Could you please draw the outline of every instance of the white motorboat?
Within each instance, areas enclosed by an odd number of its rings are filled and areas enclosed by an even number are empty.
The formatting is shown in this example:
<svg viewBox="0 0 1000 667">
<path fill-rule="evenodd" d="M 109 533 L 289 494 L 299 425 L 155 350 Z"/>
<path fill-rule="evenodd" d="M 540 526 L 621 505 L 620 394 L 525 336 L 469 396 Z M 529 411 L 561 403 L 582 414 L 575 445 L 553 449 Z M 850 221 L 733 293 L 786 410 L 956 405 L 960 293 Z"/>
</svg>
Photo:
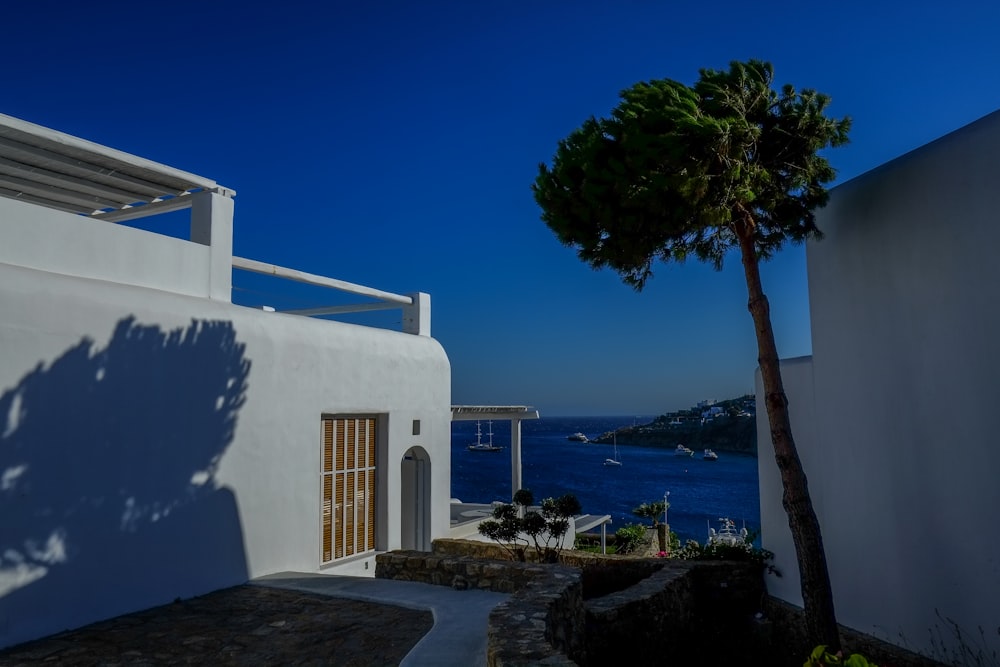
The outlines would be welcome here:
<svg viewBox="0 0 1000 667">
<path fill-rule="evenodd" d="M 588 437 L 582 433 L 578 432 L 567 436 L 567 439 L 571 441 L 584 442 L 584 443 L 589 442 Z"/>
<path fill-rule="evenodd" d="M 745 526 L 739 531 L 736 530 L 734 521 L 727 517 L 719 519 L 721 526 L 718 532 L 714 528 L 709 528 L 707 544 L 719 544 L 733 546 L 746 542 L 749 533 Z"/>
<path fill-rule="evenodd" d="M 693 456 L 694 452 L 692 449 L 688 448 L 679 443 L 674 451 L 675 456 Z"/>
<path fill-rule="evenodd" d="M 483 452 L 498 452 L 503 450 L 503 447 L 497 446 L 493 444 L 492 420 L 488 422 L 489 426 L 489 441 L 483 444 L 482 440 L 481 423 L 477 421 L 477 440 L 475 444 L 471 444 L 467 446 L 468 451 Z"/>
<path fill-rule="evenodd" d="M 709 449 L 705 449 L 703 453 L 703 460 L 714 461 L 718 460 L 718 456 L 713 450 Z"/>
</svg>

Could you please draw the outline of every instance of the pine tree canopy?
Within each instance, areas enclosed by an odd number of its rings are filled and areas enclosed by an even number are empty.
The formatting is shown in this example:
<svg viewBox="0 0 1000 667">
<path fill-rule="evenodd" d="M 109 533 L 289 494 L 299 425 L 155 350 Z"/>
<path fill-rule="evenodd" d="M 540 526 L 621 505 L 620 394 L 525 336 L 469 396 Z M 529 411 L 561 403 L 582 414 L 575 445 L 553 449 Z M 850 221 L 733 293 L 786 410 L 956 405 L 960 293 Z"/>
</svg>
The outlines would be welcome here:
<svg viewBox="0 0 1000 667">
<path fill-rule="evenodd" d="M 532 188 L 544 221 L 564 244 L 575 247 L 580 258 L 595 268 L 611 267 L 632 287 L 640 290 L 651 276 L 654 261 L 681 261 L 691 256 L 721 268 L 726 252 L 736 245 L 741 235 L 751 234 L 758 259 L 767 259 L 786 242 L 799 242 L 818 233 L 813 211 L 827 202 L 826 185 L 836 173 L 819 151 L 846 143 L 851 120 L 826 117 L 829 97 L 809 89 L 798 91 L 789 85 L 773 90 L 773 65 L 762 61 L 732 62 L 728 71 L 705 69 L 692 87 L 669 79 L 641 82 L 621 92 L 621 101 L 608 118 L 590 118 L 559 144 L 551 165 L 542 164 Z"/>
</svg>

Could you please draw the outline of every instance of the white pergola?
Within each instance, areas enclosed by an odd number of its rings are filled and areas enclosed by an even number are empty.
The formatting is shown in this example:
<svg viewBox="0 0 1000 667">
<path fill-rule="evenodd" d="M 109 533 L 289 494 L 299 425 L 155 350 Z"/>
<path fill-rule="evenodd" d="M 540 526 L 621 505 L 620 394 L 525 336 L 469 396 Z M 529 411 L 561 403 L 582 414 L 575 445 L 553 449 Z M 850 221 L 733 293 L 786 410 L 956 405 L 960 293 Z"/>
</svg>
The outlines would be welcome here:
<svg viewBox="0 0 1000 667">
<path fill-rule="evenodd" d="M 430 297 L 423 293 L 400 295 L 369 287 L 232 255 L 234 189 L 220 186 L 216 181 L 4 114 L 0 114 L 0 196 L 77 215 L 87 219 L 118 223 L 153 215 L 191 208 L 190 234 L 187 240 L 210 247 L 210 283 L 208 295 L 214 300 L 230 301 L 233 268 L 337 290 L 374 299 L 376 302 L 282 311 L 293 315 L 316 316 L 401 308 L 403 313 L 403 330 L 408 333 L 430 336 Z"/>
<path fill-rule="evenodd" d="M 509 420 L 511 424 L 511 498 L 521 487 L 522 482 L 521 463 L 521 421 L 531 419 L 539 419 L 539 412 L 530 406 L 502 406 L 470 405 L 456 405 L 451 408 L 453 421 Z"/>
<path fill-rule="evenodd" d="M 452 407 L 452 421 L 511 420 L 511 496 L 522 487 L 521 461 L 521 421 L 540 418 L 538 411 L 529 406 L 512 406 L 456 405 Z M 574 531 L 579 532 L 588 531 L 599 526 L 601 530 L 601 543 L 602 553 L 606 553 L 606 527 L 611 521 L 611 515 L 581 515 L 574 518 Z M 453 514 L 457 511 L 458 515 L 467 521 L 471 519 L 477 522 L 491 515 L 491 506 L 466 504 L 464 508 L 453 508 Z"/>
<path fill-rule="evenodd" d="M 206 296 L 219 301 L 231 301 L 233 214 L 234 190 L 221 186 L 213 180 L 0 113 L 0 196 L 81 216 L 86 219 L 115 223 L 190 208 L 191 212 L 189 240 L 209 247 L 209 283 Z"/>
<path fill-rule="evenodd" d="M 190 207 L 192 193 L 206 191 L 232 198 L 236 191 L 221 186 L 213 180 L 0 113 L 0 195 L 63 211 L 112 222 L 118 222 Z"/>
</svg>

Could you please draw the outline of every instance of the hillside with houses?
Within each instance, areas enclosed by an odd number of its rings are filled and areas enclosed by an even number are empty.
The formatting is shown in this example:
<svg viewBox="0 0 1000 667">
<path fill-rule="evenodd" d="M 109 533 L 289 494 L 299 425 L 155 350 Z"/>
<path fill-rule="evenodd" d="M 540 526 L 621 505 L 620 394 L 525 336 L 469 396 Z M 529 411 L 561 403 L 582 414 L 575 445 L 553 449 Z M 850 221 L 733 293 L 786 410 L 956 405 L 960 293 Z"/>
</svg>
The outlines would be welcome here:
<svg viewBox="0 0 1000 667">
<path fill-rule="evenodd" d="M 728 451 L 757 455 L 757 440 L 755 414 L 755 398 L 752 393 L 738 397 L 724 400 L 707 399 L 690 408 L 661 415 L 649 423 L 624 427 L 614 432 L 606 433 L 591 441 L 600 444 L 609 444 L 615 439 L 619 445 L 631 445 L 674 449 L 679 443 L 696 450 L 708 448 L 719 451 Z"/>
</svg>

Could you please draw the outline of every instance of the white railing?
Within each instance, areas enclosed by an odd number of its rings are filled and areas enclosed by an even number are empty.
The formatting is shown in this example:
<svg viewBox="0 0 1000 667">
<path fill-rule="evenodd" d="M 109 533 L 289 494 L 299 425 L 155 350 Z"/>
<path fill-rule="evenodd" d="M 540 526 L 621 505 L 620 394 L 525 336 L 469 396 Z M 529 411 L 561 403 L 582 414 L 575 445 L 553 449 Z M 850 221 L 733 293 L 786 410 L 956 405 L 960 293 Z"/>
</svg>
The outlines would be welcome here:
<svg viewBox="0 0 1000 667">
<path fill-rule="evenodd" d="M 401 308 L 403 312 L 402 328 L 405 333 L 430 336 L 430 296 L 425 293 L 416 293 L 409 295 L 401 295 L 341 280 L 318 275 L 245 258 L 233 256 L 232 261 L 233 268 L 290 280 L 375 299 L 375 303 L 350 304 L 303 309 L 293 309 L 278 311 L 288 314 L 307 316 L 315 316 L 385 310 Z"/>
</svg>

